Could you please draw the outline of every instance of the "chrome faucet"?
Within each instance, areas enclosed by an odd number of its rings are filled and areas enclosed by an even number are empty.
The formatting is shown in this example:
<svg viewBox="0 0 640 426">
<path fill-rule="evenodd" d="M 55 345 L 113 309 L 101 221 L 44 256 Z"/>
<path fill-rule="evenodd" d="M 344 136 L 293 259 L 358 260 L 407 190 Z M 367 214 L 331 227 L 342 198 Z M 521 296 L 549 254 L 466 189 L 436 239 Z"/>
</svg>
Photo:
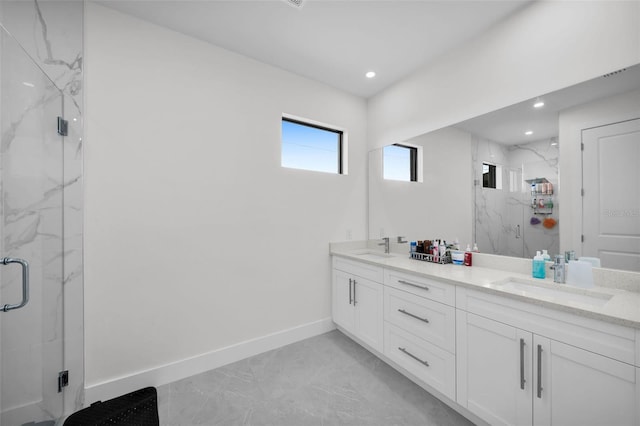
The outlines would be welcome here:
<svg viewBox="0 0 640 426">
<path fill-rule="evenodd" d="M 565 283 L 566 277 L 566 271 L 565 256 L 561 255 L 556 255 L 554 263 L 550 268 L 554 270 L 554 282 L 559 283 Z"/>
<path fill-rule="evenodd" d="M 407 243 L 408 241 L 403 239 L 405 238 L 402 236 L 398 236 L 397 239 L 397 243 L 400 244 Z"/>
<path fill-rule="evenodd" d="M 390 252 L 390 239 L 389 237 L 386 237 L 382 238 L 383 242 L 378 244 L 378 245 L 382 246 L 382 244 L 385 248 L 385 253 L 389 254 L 388 253 Z"/>
</svg>

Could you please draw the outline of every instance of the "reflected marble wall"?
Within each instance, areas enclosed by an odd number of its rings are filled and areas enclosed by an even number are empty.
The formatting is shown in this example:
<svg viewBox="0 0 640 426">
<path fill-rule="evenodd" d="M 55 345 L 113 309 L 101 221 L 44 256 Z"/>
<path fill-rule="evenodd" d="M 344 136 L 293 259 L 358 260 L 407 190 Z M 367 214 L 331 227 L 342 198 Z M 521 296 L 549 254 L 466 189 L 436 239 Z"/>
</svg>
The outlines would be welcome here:
<svg viewBox="0 0 640 426">
<path fill-rule="evenodd" d="M 4 96 L 8 93 L 3 86 L 2 99 L 2 130 L 3 204 L 2 255 L 24 252 L 32 264 L 32 270 L 45 270 L 43 279 L 64 284 L 64 291 L 46 297 L 57 302 L 42 309 L 40 342 L 53 347 L 59 344 L 62 317 L 56 306 L 64 304 L 65 368 L 70 370 L 70 385 L 65 392 L 65 412 L 71 412 L 81 407 L 83 391 L 82 258 L 82 116 L 83 1 L 35 1 L 0 1 L 0 22 L 12 37 L 5 37 L 20 46 L 51 81 L 49 89 L 44 88 L 46 79 L 42 79 L 40 88 L 34 86 L 32 92 L 42 89 L 45 93 L 34 99 Z M 11 51 L 3 48 L 1 81 L 15 80 L 21 89 L 29 89 L 27 77 L 36 66 L 28 60 L 24 61 L 5 56 Z M 12 183 L 6 175 L 13 176 L 7 168 L 16 166 L 25 154 L 30 163 L 23 170 L 41 170 L 44 175 L 30 181 L 38 183 L 26 188 L 19 188 L 24 176 L 14 175 L 19 179 Z M 65 111 L 62 115 L 69 121 L 69 134 L 61 145 L 55 131 L 55 108 Z M 48 136 L 39 139 L 41 143 L 58 141 L 39 151 L 42 146 L 37 146 L 38 132 Z M 38 380 L 51 390 L 50 378 L 39 375 Z M 20 203 L 11 197 L 21 197 Z M 49 290 L 56 286 L 44 286 Z M 5 364 L 11 360 L 2 358 Z"/>
<path fill-rule="evenodd" d="M 558 146 L 553 144 L 551 140 L 538 141 L 526 144 L 508 146 L 474 136 L 472 142 L 472 156 L 474 176 L 478 183 L 475 188 L 475 235 L 480 251 L 509 256 L 532 258 L 537 250 L 547 249 L 551 256 L 559 252 L 559 224 L 550 230 L 540 224 L 532 225 L 530 221 L 532 217 L 536 217 L 542 222 L 546 216 L 536 215 L 531 207 L 530 187 L 525 181 L 529 179 L 544 177 L 553 183 L 555 192 L 553 198 L 554 205 L 552 217 L 557 221 L 559 216 L 558 193 Z M 482 187 L 482 162 L 502 166 L 501 189 L 488 189 Z"/>
</svg>

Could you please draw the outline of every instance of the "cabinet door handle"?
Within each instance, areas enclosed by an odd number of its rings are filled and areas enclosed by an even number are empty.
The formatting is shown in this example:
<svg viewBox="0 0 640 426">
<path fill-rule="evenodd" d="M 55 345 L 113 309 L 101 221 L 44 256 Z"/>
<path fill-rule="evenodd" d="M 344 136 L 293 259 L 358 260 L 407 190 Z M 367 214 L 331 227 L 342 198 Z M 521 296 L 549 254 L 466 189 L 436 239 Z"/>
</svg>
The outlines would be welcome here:
<svg viewBox="0 0 640 426">
<path fill-rule="evenodd" d="M 429 367 L 429 363 L 426 361 L 422 360 L 408 351 L 407 352 L 406 348 L 400 347 L 398 347 L 398 351 L 399 350 L 415 360 L 419 362 L 428 367 Z"/>
<path fill-rule="evenodd" d="M 357 304 L 356 297 L 356 285 L 357 283 L 355 279 L 353 279 L 353 305 L 355 306 Z"/>
<path fill-rule="evenodd" d="M 352 280 L 353 279 L 349 278 L 349 304 L 352 304 L 353 299 L 352 298 Z"/>
<path fill-rule="evenodd" d="M 429 287 L 423 286 L 406 281 L 402 280 L 398 280 L 399 283 L 411 286 L 422 289 L 428 291 L 429 289 Z"/>
<path fill-rule="evenodd" d="M 429 323 L 429 321 L 427 318 L 423 318 L 421 317 L 406 311 L 407 310 L 402 309 L 398 309 L 398 312 L 400 312 L 406 315 L 424 322 Z"/>
<path fill-rule="evenodd" d="M 521 337 L 520 342 L 520 386 L 523 391 L 525 388 L 525 382 L 526 382 L 525 378 L 524 357 L 524 352 L 525 342 Z"/>
<path fill-rule="evenodd" d="M 537 345 L 537 378 L 538 382 L 537 387 L 537 397 L 541 399 L 543 387 L 542 386 L 542 347 L 541 345 Z"/>
</svg>

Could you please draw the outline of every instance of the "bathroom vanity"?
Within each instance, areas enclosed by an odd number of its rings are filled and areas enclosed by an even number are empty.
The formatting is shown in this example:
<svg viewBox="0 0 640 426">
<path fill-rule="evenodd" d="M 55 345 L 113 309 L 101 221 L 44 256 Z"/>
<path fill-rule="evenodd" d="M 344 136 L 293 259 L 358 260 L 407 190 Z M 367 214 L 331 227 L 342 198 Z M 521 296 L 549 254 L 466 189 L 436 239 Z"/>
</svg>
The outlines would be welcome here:
<svg viewBox="0 0 640 426">
<path fill-rule="evenodd" d="M 492 425 L 640 425 L 640 283 L 627 279 L 625 289 L 616 288 L 615 283 L 587 290 L 554 283 L 550 280 L 534 280 L 526 273 L 527 261 L 517 258 L 517 263 L 503 269 L 483 266 L 465 266 L 433 264 L 409 259 L 407 254 L 385 254 L 363 244 L 359 246 L 355 243 L 331 244 L 333 318 L 338 328 L 415 382 L 473 420 L 480 419 Z M 473 264 L 483 264 L 482 255 L 478 255 Z"/>
</svg>

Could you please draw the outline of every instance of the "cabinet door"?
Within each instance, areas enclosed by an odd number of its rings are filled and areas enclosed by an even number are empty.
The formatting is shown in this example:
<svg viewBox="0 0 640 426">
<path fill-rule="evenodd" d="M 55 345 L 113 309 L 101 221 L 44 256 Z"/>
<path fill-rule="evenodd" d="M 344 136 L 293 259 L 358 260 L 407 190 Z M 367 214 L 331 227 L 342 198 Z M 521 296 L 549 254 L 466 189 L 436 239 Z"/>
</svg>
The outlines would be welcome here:
<svg viewBox="0 0 640 426">
<path fill-rule="evenodd" d="M 535 363 L 534 368 L 534 424 L 563 426 L 640 425 L 637 406 L 640 400 L 635 367 L 591 352 L 538 336 L 534 336 Z M 541 351 L 540 362 L 538 362 L 538 351 Z M 542 383 L 538 384 L 538 376 L 541 376 Z M 542 370 L 538 375 L 538 365 Z"/>
<path fill-rule="evenodd" d="M 333 269 L 332 297 L 332 311 L 333 321 L 338 325 L 342 327 L 346 330 L 353 333 L 355 329 L 355 315 L 352 297 L 352 285 L 353 280 L 351 275 L 339 270 Z"/>
<path fill-rule="evenodd" d="M 457 310 L 457 402 L 492 425 L 514 425 L 523 426 L 532 424 L 532 385 L 531 381 L 532 365 L 532 334 L 504 324 L 462 311 Z"/>
<path fill-rule="evenodd" d="M 379 352 L 383 352 L 383 292 L 382 285 L 378 283 L 359 277 L 355 277 L 353 287 L 353 297 L 355 308 L 355 335 L 368 345 Z"/>
</svg>

